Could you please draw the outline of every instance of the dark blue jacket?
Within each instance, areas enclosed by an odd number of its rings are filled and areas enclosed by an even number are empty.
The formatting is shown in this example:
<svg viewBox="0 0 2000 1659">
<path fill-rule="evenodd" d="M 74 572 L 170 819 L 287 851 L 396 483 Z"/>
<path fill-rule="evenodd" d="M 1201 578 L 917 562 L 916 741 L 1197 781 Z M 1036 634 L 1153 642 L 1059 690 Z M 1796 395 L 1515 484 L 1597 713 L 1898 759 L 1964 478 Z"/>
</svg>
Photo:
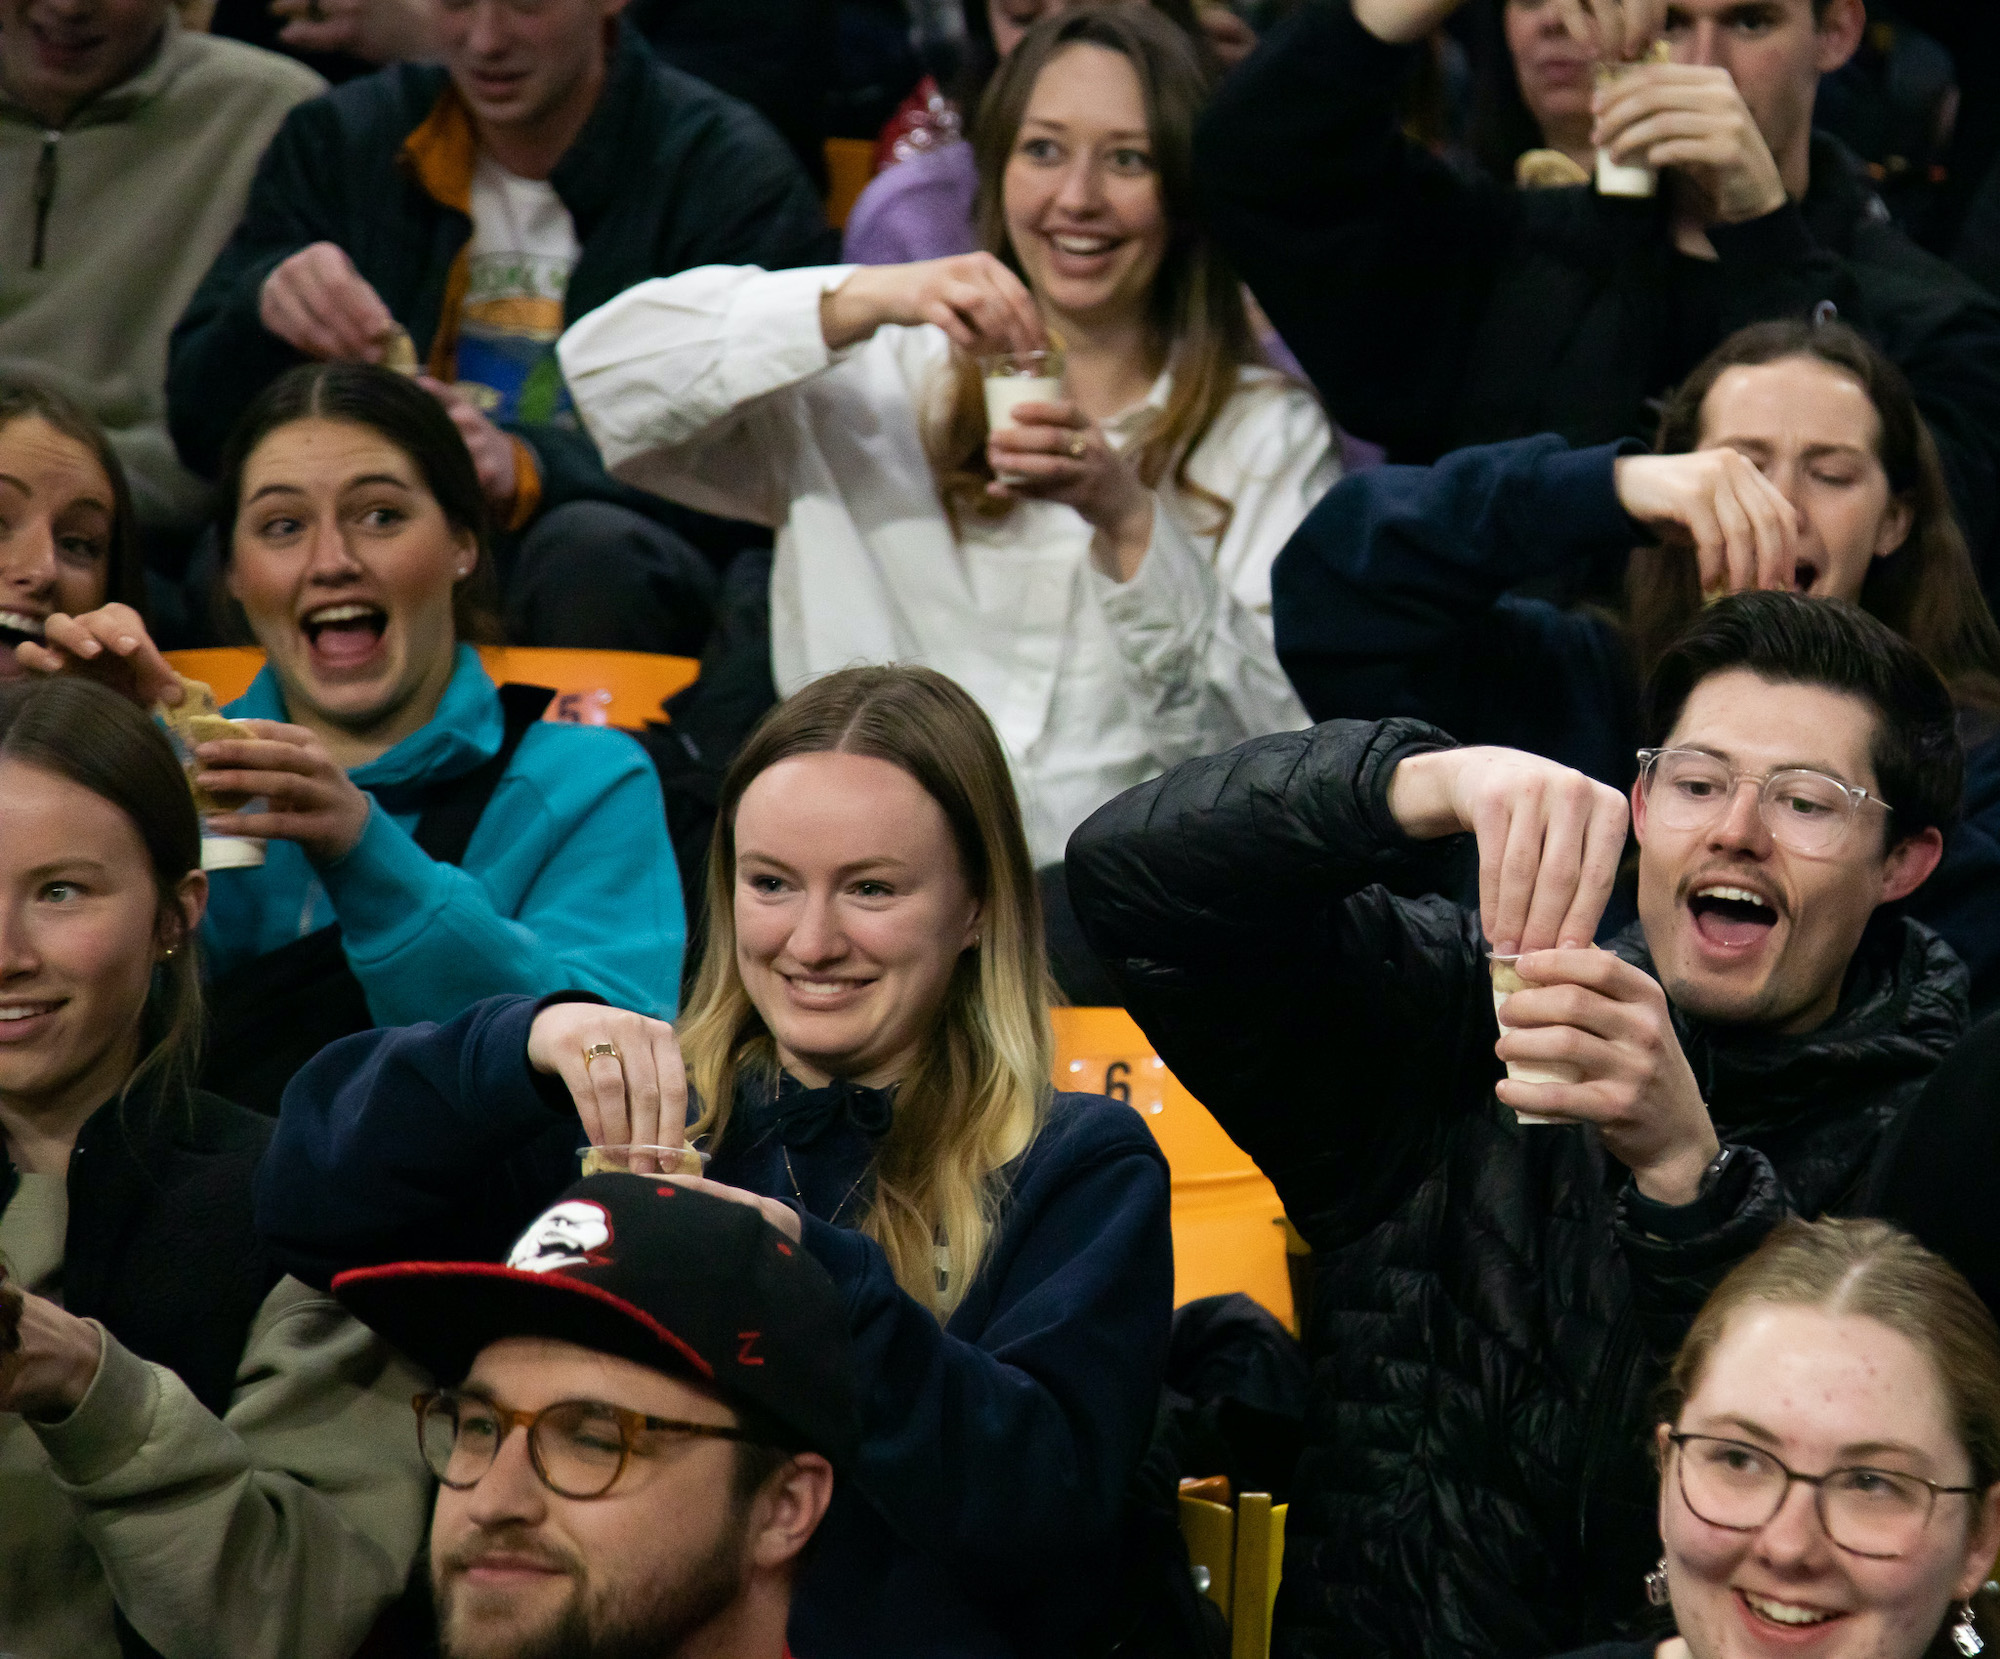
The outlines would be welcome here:
<svg viewBox="0 0 2000 1659">
<path fill-rule="evenodd" d="M 1168 1167 L 1142 1120 L 1128 1107 L 1095 1095 L 1057 1094 L 1040 1135 L 1013 1165 L 996 1238 L 980 1276 L 945 1326 L 897 1287 L 879 1246 L 847 1225 L 864 1204 L 870 1141 L 851 1121 L 789 1149 L 771 1132 L 770 1103 L 744 1094 L 709 1177 L 788 1202 L 805 1193 L 803 1241 L 846 1293 L 863 1396 L 863 1446 L 841 1481 L 795 1592 L 790 1642 L 811 1659 L 1071 1654 L 1106 1599 L 1127 1486 L 1149 1439 L 1166 1353 L 1172 1286 Z M 561 1083 L 532 1073 L 524 1057 L 528 1029 L 543 1001 L 493 997 L 447 1024 L 372 1031 L 331 1045 L 294 1080 L 258 1181 L 258 1223 L 286 1268 L 320 1284 L 347 1267 L 397 1259 L 499 1259 L 522 1227 L 576 1175 L 580 1125 Z"/>
<path fill-rule="evenodd" d="M 1279 657 L 1314 719 L 1412 717 L 1430 722 L 1467 744 L 1496 744 L 1541 754 L 1622 789 L 1633 781 L 1639 742 L 1636 675 L 1622 631 L 1606 616 L 1590 608 L 1570 610 L 1513 591 L 1533 583 L 1613 587 L 1630 550 L 1648 536 L 1617 502 L 1612 462 L 1636 443 L 1573 450 L 1555 435 L 1458 449 L 1432 467 L 1386 466 L 1347 476 L 1317 504 L 1282 551 L 1273 570 L 1274 626 Z M 2000 1002 L 2000 734 L 1975 729 L 1970 715 L 1963 820 L 1948 837 L 1944 861 L 1905 908 L 1953 945 L 1972 972 L 1975 1010 Z"/>
</svg>

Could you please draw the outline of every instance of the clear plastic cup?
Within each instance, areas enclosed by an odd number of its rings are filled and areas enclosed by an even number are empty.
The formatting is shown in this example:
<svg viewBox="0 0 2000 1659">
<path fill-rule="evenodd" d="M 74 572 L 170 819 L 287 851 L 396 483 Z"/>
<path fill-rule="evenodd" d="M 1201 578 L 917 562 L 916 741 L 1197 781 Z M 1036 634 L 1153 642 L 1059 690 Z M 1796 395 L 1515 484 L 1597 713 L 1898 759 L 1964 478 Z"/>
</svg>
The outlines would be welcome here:
<svg viewBox="0 0 2000 1659">
<path fill-rule="evenodd" d="M 1505 1029 L 1506 1023 L 1500 1013 L 1505 1004 L 1514 993 L 1527 987 L 1516 970 L 1520 955 L 1493 954 L 1490 959 L 1493 1003 L 1497 1022 Z M 1561 1062 L 1524 1063 L 1509 1060 L 1506 1064 L 1508 1079 L 1530 1083 L 1573 1083 L 1580 1080 L 1581 1071 L 1573 1065 Z M 1572 1121 L 1561 1117 L 1517 1111 L 1517 1122 L 1524 1125 L 1553 1125 Z"/>
<path fill-rule="evenodd" d="M 261 867 L 266 861 L 267 842 L 261 838 L 216 834 L 211 829 L 207 819 L 201 821 L 200 866 L 204 871 Z"/>
<path fill-rule="evenodd" d="M 710 1154 L 688 1146 L 669 1146 L 635 1143 L 584 1147 L 579 1153 L 582 1176 L 606 1173 L 629 1173 L 648 1176 L 667 1174 L 702 1176 L 710 1159 Z"/>
<path fill-rule="evenodd" d="M 1650 199 L 1658 193 L 1658 175 L 1656 170 L 1645 165 L 1617 162 L 1609 149 L 1600 147 L 1596 152 L 1595 187 L 1599 195 L 1631 199 Z M 1637 65 L 1626 63 L 1598 63 L 1593 72 L 1595 84 L 1600 88 L 1616 82 Z M 1644 62 L 1664 62 L 1669 57 L 1662 42 L 1657 42 Z"/>
<path fill-rule="evenodd" d="M 1014 425 L 1013 410 L 1024 402 L 1061 402 L 1065 396 L 1062 378 L 1065 366 L 1062 351 L 1054 349 L 1000 354 L 980 359 L 989 433 Z M 1001 482 L 1020 482 L 1017 476 L 1001 475 Z"/>
</svg>

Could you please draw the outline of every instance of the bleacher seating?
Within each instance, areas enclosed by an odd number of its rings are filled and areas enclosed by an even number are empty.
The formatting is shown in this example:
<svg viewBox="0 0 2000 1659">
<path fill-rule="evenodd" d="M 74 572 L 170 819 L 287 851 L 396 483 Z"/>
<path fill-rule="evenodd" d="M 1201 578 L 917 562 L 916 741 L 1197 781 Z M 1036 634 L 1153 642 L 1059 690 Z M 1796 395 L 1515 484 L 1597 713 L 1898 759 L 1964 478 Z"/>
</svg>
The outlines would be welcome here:
<svg viewBox="0 0 2000 1659">
<path fill-rule="evenodd" d="M 1169 1161 L 1172 1173 L 1176 1305 L 1211 1294 L 1246 1292 L 1289 1326 L 1295 1319 L 1281 1204 L 1270 1181 L 1165 1066 L 1131 1016 L 1119 1008 L 1053 1008 L 1057 1053 L 1054 1077 L 1057 1088 L 1104 1093 L 1127 1102 L 1143 1115 Z"/>
<path fill-rule="evenodd" d="M 481 646 L 482 662 L 496 683 L 516 682 L 551 687 L 559 693 L 544 718 L 568 723 L 637 729 L 647 722 L 665 720 L 660 704 L 698 678 L 697 659 L 627 651 Z M 166 653 L 168 660 L 183 675 L 209 683 L 219 702 L 227 702 L 243 694 L 264 662 L 264 653 L 255 647 L 218 647 Z"/>
<path fill-rule="evenodd" d="M 1287 1504 L 1274 1504 L 1269 1493 L 1242 1493 L 1232 1502 L 1227 1478 L 1218 1476 L 1182 1482 L 1179 1497 L 1180 1524 L 1198 1586 L 1220 1610 L 1230 1626 L 1230 1659 L 1266 1659 L 1270 1646 L 1271 1615 L 1282 1572 Z"/>
</svg>

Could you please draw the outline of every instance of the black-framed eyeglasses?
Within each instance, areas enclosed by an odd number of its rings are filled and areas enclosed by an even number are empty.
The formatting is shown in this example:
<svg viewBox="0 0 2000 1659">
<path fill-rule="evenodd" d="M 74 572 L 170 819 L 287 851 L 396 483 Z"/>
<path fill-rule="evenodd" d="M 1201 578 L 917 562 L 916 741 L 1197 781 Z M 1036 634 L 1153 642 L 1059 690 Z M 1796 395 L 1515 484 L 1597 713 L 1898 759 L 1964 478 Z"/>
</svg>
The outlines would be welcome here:
<svg viewBox="0 0 2000 1659">
<path fill-rule="evenodd" d="M 1794 852 L 1810 857 L 1827 856 L 1837 849 L 1864 805 L 1893 811 L 1879 796 L 1825 773 L 1798 767 L 1765 774 L 1737 772 L 1715 756 L 1693 748 L 1639 749 L 1639 780 L 1650 814 L 1671 829 L 1705 830 L 1726 812 L 1745 780 L 1758 783 L 1760 819 L 1774 839 Z"/>
<path fill-rule="evenodd" d="M 1943 1485 L 1906 1472 L 1859 1466 L 1837 1468 L 1819 1476 L 1796 1473 L 1762 1447 L 1729 1438 L 1674 1432 L 1667 1438 L 1680 1451 L 1678 1477 L 1682 1497 L 1690 1511 L 1706 1523 L 1729 1530 L 1756 1531 L 1776 1517 L 1794 1482 L 1812 1486 L 1820 1525 L 1833 1543 L 1849 1553 L 1873 1559 L 1895 1559 L 1911 1552 L 1928 1526 L 1938 1495 L 1975 1495 L 1979 1487 Z"/>
<path fill-rule="evenodd" d="M 530 1462 L 539 1479 L 560 1497 L 587 1499 L 604 1495 L 620 1477 L 647 1435 L 670 1434 L 749 1442 L 756 1437 L 741 1429 L 653 1416 L 595 1400 L 559 1401 L 534 1412 L 511 1409 L 475 1394 L 448 1389 L 419 1394 L 413 1401 L 423 1457 L 442 1484 L 462 1491 L 475 1485 L 492 1466 L 506 1437 L 517 1427 L 525 1428 Z"/>
</svg>

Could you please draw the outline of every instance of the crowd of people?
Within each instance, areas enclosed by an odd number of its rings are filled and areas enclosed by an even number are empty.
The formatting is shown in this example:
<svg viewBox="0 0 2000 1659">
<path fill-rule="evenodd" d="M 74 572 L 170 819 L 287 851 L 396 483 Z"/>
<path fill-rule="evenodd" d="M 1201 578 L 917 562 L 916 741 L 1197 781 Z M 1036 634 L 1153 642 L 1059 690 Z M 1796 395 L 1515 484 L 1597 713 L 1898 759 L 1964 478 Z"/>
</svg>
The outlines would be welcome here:
<svg viewBox="0 0 2000 1659">
<path fill-rule="evenodd" d="M 815 125 L 876 40 L 869 0 L 0 1 L 0 1659 L 1221 1658 L 1229 1643 L 1177 1531 L 1180 1478 L 1250 1478 L 1289 1505 L 1270 1651 L 1287 1659 L 1973 1659 L 2000 1541 L 2000 700 L 2000 217 L 2000 133 L 1976 26 L 1843 0 L 914 0 L 869 184 L 831 226 Z M 1052 1082 L 1058 1003 L 1117 1006 L 1274 1185 L 1308 1258 L 1291 1331 L 1246 1300 L 1176 1297 L 1173 1173 L 1141 1112 Z M 699 657 L 699 676 L 638 733 L 568 723 L 479 655 L 498 643 Z M 1862 50 L 1948 66 L 1924 115 L 1930 186 L 1851 146 Z M 232 641 L 262 653 L 249 690 L 220 709 L 175 650 Z"/>
</svg>

